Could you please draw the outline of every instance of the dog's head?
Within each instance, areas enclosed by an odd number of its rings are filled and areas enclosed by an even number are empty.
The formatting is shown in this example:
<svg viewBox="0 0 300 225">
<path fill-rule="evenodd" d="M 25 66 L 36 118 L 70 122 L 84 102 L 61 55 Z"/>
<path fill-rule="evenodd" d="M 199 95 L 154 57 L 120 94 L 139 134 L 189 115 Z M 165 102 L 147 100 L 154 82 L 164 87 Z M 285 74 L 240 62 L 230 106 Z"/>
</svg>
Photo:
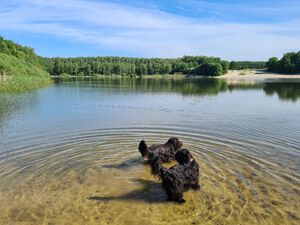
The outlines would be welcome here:
<svg viewBox="0 0 300 225">
<path fill-rule="evenodd" d="M 167 143 L 171 144 L 174 148 L 175 150 L 179 150 L 183 145 L 183 144 L 179 139 L 175 137 L 171 137 L 168 141 Z"/>
<path fill-rule="evenodd" d="M 190 152 L 186 149 L 182 149 L 180 150 L 175 154 L 175 158 L 178 163 L 182 165 L 184 164 L 188 164 L 194 160 Z"/>
</svg>

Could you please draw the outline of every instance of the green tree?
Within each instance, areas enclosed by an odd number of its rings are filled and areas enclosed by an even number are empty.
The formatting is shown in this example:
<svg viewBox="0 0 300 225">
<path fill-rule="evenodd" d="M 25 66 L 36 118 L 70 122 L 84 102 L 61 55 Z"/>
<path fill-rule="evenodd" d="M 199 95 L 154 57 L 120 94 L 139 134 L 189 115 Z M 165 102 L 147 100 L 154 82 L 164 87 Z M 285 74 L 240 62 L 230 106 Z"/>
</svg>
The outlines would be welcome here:
<svg viewBox="0 0 300 225">
<path fill-rule="evenodd" d="M 266 64 L 267 67 L 269 71 L 274 72 L 272 71 L 277 71 L 278 67 L 278 59 L 277 57 L 273 57 L 271 58 L 270 58 Z"/>
<path fill-rule="evenodd" d="M 223 74 L 223 70 L 221 64 L 219 63 L 209 62 L 201 64 L 199 67 L 196 68 L 191 71 L 191 74 L 197 75 L 210 76 L 219 76 Z"/>
</svg>

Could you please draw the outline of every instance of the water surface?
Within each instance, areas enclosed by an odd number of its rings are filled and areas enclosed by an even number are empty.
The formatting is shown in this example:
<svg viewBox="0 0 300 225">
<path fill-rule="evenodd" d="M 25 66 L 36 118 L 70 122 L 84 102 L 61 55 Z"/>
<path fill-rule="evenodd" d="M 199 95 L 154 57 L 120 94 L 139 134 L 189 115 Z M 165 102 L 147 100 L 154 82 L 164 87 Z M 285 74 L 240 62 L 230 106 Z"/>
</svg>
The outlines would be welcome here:
<svg viewBox="0 0 300 225">
<path fill-rule="evenodd" d="M 0 94 L 0 224 L 213 224 L 299 224 L 300 164 L 300 80 L 233 81 L 210 79 L 170 80 L 158 79 L 70 79 L 68 80 L 57 80 L 55 85 L 29 93 L 20 95 Z M 190 150 L 201 167 L 201 191 L 190 191 L 185 194 L 186 204 L 181 205 L 164 201 L 166 197 L 157 179 L 151 176 L 149 166 L 143 164 L 137 149 L 140 140 L 145 139 L 148 144 L 162 143 L 172 136 L 176 136 L 182 139 L 184 146 Z"/>
</svg>

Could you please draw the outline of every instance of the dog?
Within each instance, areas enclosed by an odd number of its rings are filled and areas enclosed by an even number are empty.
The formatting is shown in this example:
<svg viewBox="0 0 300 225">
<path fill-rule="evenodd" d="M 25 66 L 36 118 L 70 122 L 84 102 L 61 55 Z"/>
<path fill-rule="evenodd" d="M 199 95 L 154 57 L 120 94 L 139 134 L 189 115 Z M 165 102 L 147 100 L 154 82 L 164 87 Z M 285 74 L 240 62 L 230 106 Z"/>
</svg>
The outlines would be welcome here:
<svg viewBox="0 0 300 225">
<path fill-rule="evenodd" d="M 183 144 L 179 139 L 175 137 L 171 137 L 165 144 L 155 144 L 149 147 L 147 145 L 145 141 L 143 140 L 139 143 L 139 147 L 138 148 L 144 160 L 144 161 L 148 162 L 151 157 L 155 155 L 163 162 L 169 162 L 175 159 L 175 155 L 178 150 L 182 148 Z"/>
<path fill-rule="evenodd" d="M 178 164 L 170 168 L 166 168 L 162 166 L 162 162 L 158 156 L 154 155 L 150 160 L 151 167 L 153 175 L 159 176 L 162 181 L 162 185 L 167 195 L 169 201 L 175 201 L 179 203 L 183 203 L 186 201 L 183 197 L 183 192 L 191 188 L 195 190 L 200 190 L 199 179 L 199 166 L 198 164 L 187 149 L 183 149 L 176 152 L 175 158 Z"/>
</svg>

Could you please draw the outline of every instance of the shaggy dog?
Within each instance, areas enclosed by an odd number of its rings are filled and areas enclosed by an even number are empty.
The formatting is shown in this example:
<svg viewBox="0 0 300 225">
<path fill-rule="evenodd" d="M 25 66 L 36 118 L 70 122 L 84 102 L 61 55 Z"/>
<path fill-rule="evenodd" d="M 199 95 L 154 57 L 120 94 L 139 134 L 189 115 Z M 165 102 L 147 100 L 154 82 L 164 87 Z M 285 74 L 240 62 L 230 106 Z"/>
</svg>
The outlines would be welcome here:
<svg viewBox="0 0 300 225">
<path fill-rule="evenodd" d="M 185 149 L 181 149 L 176 153 L 175 158 L 178 164 L 168 169 L 162 166 L 161 161 L 158 156 L 153 156 L 150 160 L 152 171 L 153 174 L 159 176 L 162 181 L 162 185 L 168 197 L 168 200 L 175 201 L 180 203 L 184 203 L 185 201 L 183 198 L 183 192 L 188 190 L 190 188 L 197 190 L 201 189 L 200 188 L 199 181 L 199 165 L 194 159 L 189 151 Z"/>
<path fill-rule="evenodd" d="M 145 141 L 143 140 L 139 143 L 139 147 L 138 148 L 141 154 L 145 161 L 149 161 L 150 158 L 154 155 L 156 155 L 163 162 L 169 162 L 175 159 L 175 155 L 177 151 L 181 148 L 183 144 L 182 143 L 179 139 L 175 137 L 171 137 L 165 144 L 155 144 L 149 147 L 147 145 Z"/>
</svg>

